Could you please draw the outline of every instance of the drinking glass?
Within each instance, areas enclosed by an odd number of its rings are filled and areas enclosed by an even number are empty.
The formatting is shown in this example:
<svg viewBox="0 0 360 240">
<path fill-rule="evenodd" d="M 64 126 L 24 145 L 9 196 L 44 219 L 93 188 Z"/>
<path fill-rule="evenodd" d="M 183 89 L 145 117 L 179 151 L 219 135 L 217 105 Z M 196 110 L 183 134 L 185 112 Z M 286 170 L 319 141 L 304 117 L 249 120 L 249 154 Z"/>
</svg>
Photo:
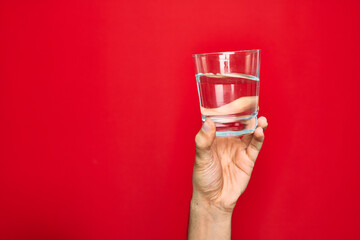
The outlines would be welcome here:
<svg viewBox="0 0 360 240">
<path fill-rule="evenodd" d="M 256 49 L 254 50 L 244 50 L 229 52 L 221 52 L 197 54 L 193 55 L 195 65 L 196 79 L 200 105 L 200 109 L 203 123 L 208 118 L 212 119 L 216 126 L 216 136 L 238 136 L 253 132 L 257 126 L 258 105 L 259 97 L 259 82 L 260 60 L 260 50 Z"/>
</svg>

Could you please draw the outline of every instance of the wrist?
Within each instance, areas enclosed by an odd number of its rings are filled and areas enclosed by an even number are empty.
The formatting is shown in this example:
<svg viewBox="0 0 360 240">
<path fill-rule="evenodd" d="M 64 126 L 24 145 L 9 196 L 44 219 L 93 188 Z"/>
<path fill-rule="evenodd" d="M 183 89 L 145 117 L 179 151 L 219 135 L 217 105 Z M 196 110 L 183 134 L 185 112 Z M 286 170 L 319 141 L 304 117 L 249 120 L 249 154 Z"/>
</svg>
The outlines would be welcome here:
<svg viewBox="0 0 360 240">
<path fill-rule="evenodd" d="M 188 240 L 201 240 L 230 239 L 231 233 L 231 223 L 232 211 L 224 211 L 206 201 L 200 200 L 193 197 L 190 204 L 190 216 L 189 225 Z"/>
<path fill-rule="evenodd" d="M 207 217 L 214 220 L 215 219 L 219 219 L 217 220 L 224 219 L 228 219 L 232 217 L 233 208 L 224 208 L 212 203 L 209 201 L 199 198 L 193 196 L 190 203 L 190 209 L 191 211 L 195 211 L 201 214 L 202 216 Z"/>
<path fill-rule="evenodd" d="M 223 199 L 211 199 L 210 201 L 210 196 L 204 196 L 204 194 L 199 191 L 193 188 L 193 192 L 191 202 L 194 207 L 199 207 L 203 208 L 212 212 L 217 212 L 220 214 L 229 214 L 231 215 L 235 207 L 236 203 L 236 200 L 235 202 L 231 201 L 226 201 Z"/>
</svg>

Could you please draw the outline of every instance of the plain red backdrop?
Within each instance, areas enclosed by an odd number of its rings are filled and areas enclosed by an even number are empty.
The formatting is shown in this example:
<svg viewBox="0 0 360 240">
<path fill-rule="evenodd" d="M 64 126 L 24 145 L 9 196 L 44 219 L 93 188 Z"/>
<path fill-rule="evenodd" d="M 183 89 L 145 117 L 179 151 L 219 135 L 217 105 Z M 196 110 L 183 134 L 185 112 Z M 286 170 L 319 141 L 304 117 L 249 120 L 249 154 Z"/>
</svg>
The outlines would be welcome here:
<svg viewBox="0 0 360 240">
<path fill-rule="evenodd" d="M 106 1 L 94 0 L 90 1 L 0 1 L 0 239 L 185 239 L 192 187 L 191 178 L 194 155 L 194 137 L 201 125 L 192 54 L 196 53 L 261 48 L 260 115 L 267 116 L 269 124 L 264 145 L 248 188 L 237 204 L 233 217 L 233 239 L 360 239 L 360 216 L 359 97 L 360 5 L 356 0 L 330 1 L 251 0 L 195 1 Z"/>
</svg>

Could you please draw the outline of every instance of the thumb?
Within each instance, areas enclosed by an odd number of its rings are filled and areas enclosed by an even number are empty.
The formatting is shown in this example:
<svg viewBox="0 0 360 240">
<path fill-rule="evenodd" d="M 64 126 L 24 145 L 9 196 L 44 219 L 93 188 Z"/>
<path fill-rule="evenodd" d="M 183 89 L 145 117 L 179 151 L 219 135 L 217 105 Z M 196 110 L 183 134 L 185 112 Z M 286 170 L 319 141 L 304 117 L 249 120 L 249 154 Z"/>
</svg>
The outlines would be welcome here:
<svg viewBox="0 0 360 240">
<path fill-rule="evenodd" d="M 211 153 L 210 149 L 215 139 L 216 133 L 216 128 L 215 124 L 212 120 L 208 118 L 204 122 L 202 127 L 195 137 L 196 149 L 196 155 L 202 159 L 210 159 L 211 155 Z"/>
</svg>

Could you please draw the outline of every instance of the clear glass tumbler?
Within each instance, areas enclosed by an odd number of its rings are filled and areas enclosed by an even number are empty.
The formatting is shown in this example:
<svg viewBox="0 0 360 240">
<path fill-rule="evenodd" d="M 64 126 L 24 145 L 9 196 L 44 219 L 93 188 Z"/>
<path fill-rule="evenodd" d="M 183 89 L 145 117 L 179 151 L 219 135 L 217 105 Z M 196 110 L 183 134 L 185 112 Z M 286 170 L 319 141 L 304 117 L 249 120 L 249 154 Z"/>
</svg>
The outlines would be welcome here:
<svg viewBox="0 0 360 240">
<path fill-rule="evenodd" d="M 257 121 L 259 94 L 260 49 L 255 50 L 245 50 L 230 52 L 222 52 L 198 54 L 193 55 L 195 64 L 196 77 L 201 113 L 203 122 L 208 118 L 212 119 L 216 125 L 216 136 L 238 136 L 253 132 L 257 126 Z"/>
</svg>

